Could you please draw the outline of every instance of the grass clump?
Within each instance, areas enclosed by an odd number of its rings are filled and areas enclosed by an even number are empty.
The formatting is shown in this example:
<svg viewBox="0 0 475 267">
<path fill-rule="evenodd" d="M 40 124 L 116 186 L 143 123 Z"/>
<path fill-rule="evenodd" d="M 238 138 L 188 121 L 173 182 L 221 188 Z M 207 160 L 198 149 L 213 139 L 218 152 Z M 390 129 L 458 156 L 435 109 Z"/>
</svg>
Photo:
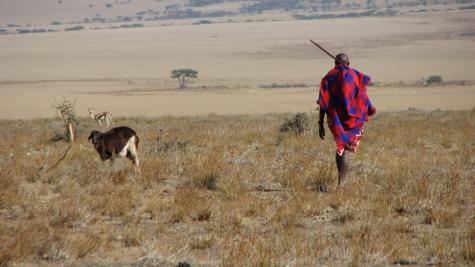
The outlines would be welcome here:
<svg viewBox="0 0 475 267">
<path fill-rule="evenodd" d="M 201 250 L 208 249 L 212 247 L 215 241 L 214 241 L 213 237 L 204 237 L 200 238 L 196 238 L 191 240 L 189 244 L 190 248 L 196 250 Z"/>
<path fill-rule="evenodd" d="M 191 180 L 191 184 L 193 187 L 210 190 L 216 190 L 218 182 L 221 176 L 221 173 L 224 168 L 223 160 L 216 155 L 210 155 L 205 157 L 196 159 L 192 165 L 190 169 Z"/>
<path fill-rule="evenodd" d="M 308 117 L 306 113 L 296 113 L 292 118 L 288 118 L 281 124 L 279 128 L 279 132 L 284 133 L 291 132 L 299 134 L 303 133 L 308 127 Z"/>
<path fill-rule="evenodd" d="M 161 142 L 159 143 L 155 149 L 154 152 L 158 153 L 162 152 L 167 153 L 165 152 L 170 152 L 183 151 L 191 145 L 191 141 L 189 140 L 182 141 L 178 140 L 171 140 L 173 141 Z"/>
</svg>

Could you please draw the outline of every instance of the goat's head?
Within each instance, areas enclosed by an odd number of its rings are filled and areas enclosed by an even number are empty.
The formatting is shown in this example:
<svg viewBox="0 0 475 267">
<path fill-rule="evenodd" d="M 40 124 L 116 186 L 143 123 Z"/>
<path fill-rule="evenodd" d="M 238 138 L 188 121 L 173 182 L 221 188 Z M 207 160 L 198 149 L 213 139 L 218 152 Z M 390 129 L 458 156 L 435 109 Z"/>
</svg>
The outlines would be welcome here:
<svg viewBox="0 0 475 267">
<path fill-rule="evenodd" d="M 96 130 L 95 130 L 91 132 L 88 138 L 88 141 L 91 141 L 94 145 L 98 144 L 101 137 L 102 133 Z"/>
</svg>

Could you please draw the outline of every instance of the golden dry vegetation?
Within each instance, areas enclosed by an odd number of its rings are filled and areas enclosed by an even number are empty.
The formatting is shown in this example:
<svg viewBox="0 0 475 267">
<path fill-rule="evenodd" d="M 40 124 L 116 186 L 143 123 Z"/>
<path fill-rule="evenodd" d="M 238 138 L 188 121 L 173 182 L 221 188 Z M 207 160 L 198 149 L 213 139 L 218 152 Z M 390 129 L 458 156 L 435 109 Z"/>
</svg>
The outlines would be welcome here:
<svg viewBox="0 0 475 267">
<path fill-rule="evenodd" d="M 82 119 L 78 142 L 74 144 L 64 161 L 51 171 L 47 171 L 63 154 L 69 144 L 57 140 L 62 130 L 61 120 L 45 119 L 25 121 L 0 120 L 0 263 L 11 263 L 20 266 L 38 265 L 51 266 L 68 265 L 85 266 L 98 265 L 173 266 L 185 261 L 195 266 L 313 266 L 317 265 L 350 266 L 407 264 L 449 266 L 472 266 L 475 262 L 475 209 L 474 188 L 475 111 L 407 111 L 395 113 L 379 113 L 369 122 L 364 140 L 359 151 L 351 156 L 352 173 L 350 181 L 337 191 L 334 158 L 334 144 L 330 138 L 322 142 L 315 132 L 315 115 L 310 115 L 310 128 L 302 134 L 280 133 L 278 129 L 285 118 L 293 115 L 262 115 L 137 118 L 115 118 L 115 125 L 127 125 L 137 130 L 140 139 L 141 173 L 135 173 L 127 159 L 116 161 L 112 167 L 101 161 L 86 139 L 90 131 L 98 127 L 89 119 Z"/>
</svg>

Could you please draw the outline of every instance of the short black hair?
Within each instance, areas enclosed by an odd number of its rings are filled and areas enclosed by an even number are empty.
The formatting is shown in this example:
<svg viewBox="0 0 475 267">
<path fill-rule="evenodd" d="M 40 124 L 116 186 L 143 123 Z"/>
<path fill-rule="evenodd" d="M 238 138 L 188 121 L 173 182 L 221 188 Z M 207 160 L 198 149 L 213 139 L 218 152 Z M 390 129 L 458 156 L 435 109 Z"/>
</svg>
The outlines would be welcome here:
<svg viewBox="0 0 475 267">
<path fill-rule="evenodd" d="M 342 64 L 342 63 L 346 65 L 349 65 L 349 60 L 348 56 L 344 53 L 340 53 L 336 55 L 335 65 Z"/>
</svg>

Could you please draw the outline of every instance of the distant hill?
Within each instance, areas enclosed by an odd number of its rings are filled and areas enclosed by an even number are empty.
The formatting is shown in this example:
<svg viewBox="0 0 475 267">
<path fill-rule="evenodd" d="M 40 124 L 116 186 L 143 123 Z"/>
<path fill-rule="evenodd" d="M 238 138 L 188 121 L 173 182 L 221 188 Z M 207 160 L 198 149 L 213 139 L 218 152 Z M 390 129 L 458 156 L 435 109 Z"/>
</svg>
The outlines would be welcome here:
<svg viewBox="0 0 475 267">
<path fill-rule="evenodd" d="M 211 0 L 74 0 L 1 0 L 0 5 L 0 28 L 20 26 L 51 25 L 86 23 L 114 23 L 156 21 L 165 21 L 187 19 L 205 19 L 230 18 L 234 19 L 242 17 L 265 16 L 275 19 L 284 18 L 308 19 L 337 17 L 383 15 L 395 15 L 408 12 L 422 12 L 436 10 L 452 10 L 462 8 L 474 8 L 475 0 L 316 0 Z"/>
</svg>

